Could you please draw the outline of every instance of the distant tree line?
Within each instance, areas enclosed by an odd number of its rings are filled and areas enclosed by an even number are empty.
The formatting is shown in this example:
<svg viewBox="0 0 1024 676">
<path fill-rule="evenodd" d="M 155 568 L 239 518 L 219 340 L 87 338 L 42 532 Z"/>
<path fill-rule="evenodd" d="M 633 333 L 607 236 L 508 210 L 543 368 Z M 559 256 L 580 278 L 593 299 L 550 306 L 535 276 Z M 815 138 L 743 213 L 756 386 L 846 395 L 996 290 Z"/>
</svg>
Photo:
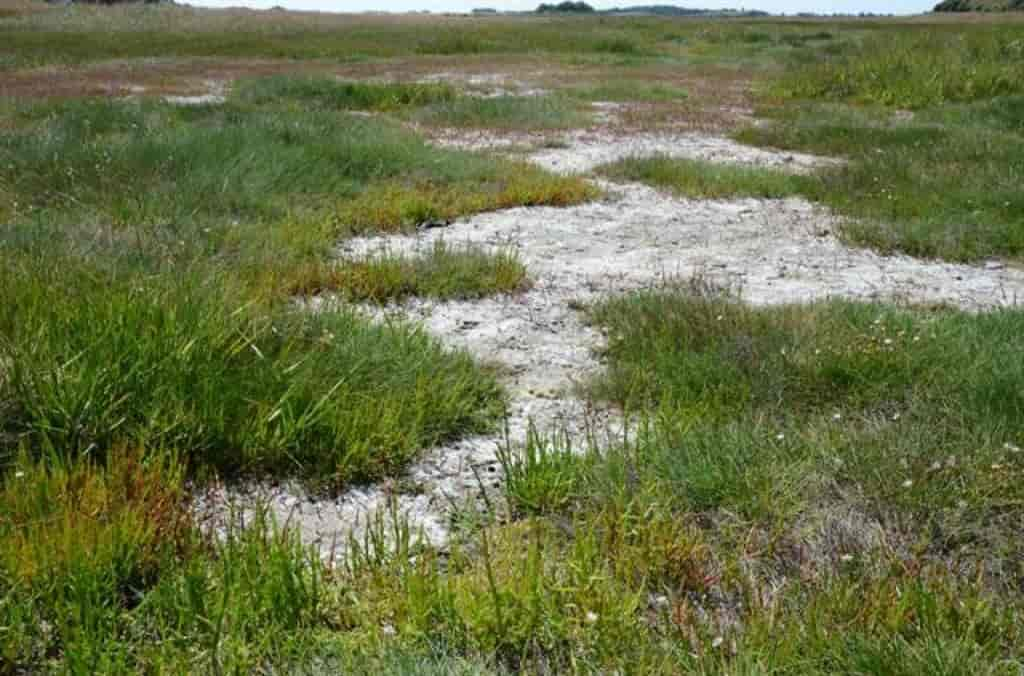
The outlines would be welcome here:
<svg viewBox="0 0 1024 676">
<path fill-rule="evenodd" d="M 137 3 L 152 4 L 163 4 L 161 3 L 173 4 L 173 0 L 47 0 L 53 4 L 83 4 L 106 5 Z"/>
<path fill-rule="evenodd" d="M 982 0 L 944 0 L 936 5 L 933 11 L 938 12 L 980 12 L 1003 11 L 1024 11 L 1024 0 L 1009 0 L 1003 4 L 999 4 Z"/>
<path fill-rule="evenodd" d="M 569 1 L 565 1 L 558 4 L 543 4 L 539 5 L 536 11 L 539 13 L 591 13 L 596 12 L 594 8 L 585 2 L 580 1 L 576 2 Z"/>
</svg>

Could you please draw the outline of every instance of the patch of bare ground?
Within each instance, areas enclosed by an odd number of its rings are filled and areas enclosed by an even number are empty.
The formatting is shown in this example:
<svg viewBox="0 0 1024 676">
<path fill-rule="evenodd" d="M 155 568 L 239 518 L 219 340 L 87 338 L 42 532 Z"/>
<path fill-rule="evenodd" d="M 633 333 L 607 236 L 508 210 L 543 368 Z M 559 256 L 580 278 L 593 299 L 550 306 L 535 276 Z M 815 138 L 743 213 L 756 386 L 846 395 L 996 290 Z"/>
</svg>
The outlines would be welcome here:
<svg viewBox="0 0 1024 676">
<path fill-rule="evenodd" d="M 209 81 L 229 84 L 239 79 L 283 74 L 306 75 L 332 75 L 342 79 L 400 81 L 417 81 L 433 77 L 484 89 L 497 79 L 511 83 L 524 82 L 527 74 L 540 72 L 542 64 L 530 59 L 507 59 L 493 56 L 488 59 L 420 56 L 415 59 L 403 59 L 347 64 L 318 60 L 186 58 L 113 60 L 76 67 L 51 66 L 6 72 L 0 82 L 0 96 L 23 98 L 71 98 L 93 96 L 185 96 L 207 94 Z"/>
<path fill-rule="evenodd" d="M 148 60 L 113 61 L 76 68 L 54 66 L 23 70 L 7 73 L 0 81 L 0 96 L 28 99 L 37 98 L 77 98 L 95 96 L 193 96 L 209 94 L 212 86 L 223 87 L 240 78 L 270 75 L 288 72 L 323 72 L 327 66 L 313 62 L 297 66 L 294 62 L 253 60 L 233 61 L 201 59 Z"/>
<path fill-rule="evenodd" d="M 437 130 L 431 135 L 438 144 L 468 150 L 505 151 L 531 149 L 530 160 L 550 171 L 567 174 L 587 173 L 599 166 L 629 157 L 656 155 L 786 169 L 796 172 L 807 172 L 819 167 L 835 164 L 835 160 L 799 153 L 770 151 L 743 145 L 723 137 L 694 133 L 647 132 L 624 135 L 616 129 L 595 128 L 562 134 L 531 132 L 500 134 L 485 130 L 466 133 L 460 130 Z"/>
<path fill-rule="evenodd" d="M 439 240 L 517 252 L 535 282 L 527 292 L 477 301 L 443 302 L 416 300 L 368 312 L 382 321 L 416 321 L 445 342 L 499 366 L 510 397 L 506 431 L 430 449 L 396 482 L 355 489 L 336 497 L 310 496 L 298 484 L 254 484 L 216 488 L 200 500 L 199 509 L 211 527 L 222 527 L 227 513 L 245 516 L 255 503 L 265 505 L 279 521 L 296 525 L 306 542 L 319 544 L 326 557 L 338 554 L 338 546 L 362 524 L 394 508 L 433 545 L 444 546 L 460 507 L 471 506 L 501 484 L 500 450 L 505 443 L 520 444 L 534 427 L 542 434 L 560 434 L 575 442 L 606 441 L 620 434 L 624 424 L 618 412 L 595 406 L 580 396 L 576 385 L 598 372 L 603 336 L 582 320 L 578 308 L 607 296 L 656 285 L 669 279 L 697 275 L 736 289 L 744 300 L 756 304 L 782 304 L 834 297 L 951 304 L 971 311 L 1014 304 L 1024 296 L 1024 272 L 995 264 L 971 266 L 921 260 L 850 248 L 836 237 L 837 217 L 801 199 L 704 201 L 673 198 L 642 185 L 601 183 L 605 199 L 569 208 L 528 207 L 484 214 L 414 235 L 349 240 L 340 246 L 346 255 L 388 250 L 409 253 L 427 250 Z M 529 155 L 538 165 L 564 173 L 585 172 L 598 164 L 631 155 L 662 154 L 807 171 L 828 160 L 746 147 L 726 139 L 693 134 L 620 137 L 608 132 L 575 132 Z M 444 140 L 449 145 L 481 149 L 523 144 L 523 135 L 503 138 L 480 134 Z M 834 534 L 836 524 L 825 524 L 800 546 L 814 548 Z M 330 299 L 308 301 L 315 311 L 329 311 Z"/>
</svg>

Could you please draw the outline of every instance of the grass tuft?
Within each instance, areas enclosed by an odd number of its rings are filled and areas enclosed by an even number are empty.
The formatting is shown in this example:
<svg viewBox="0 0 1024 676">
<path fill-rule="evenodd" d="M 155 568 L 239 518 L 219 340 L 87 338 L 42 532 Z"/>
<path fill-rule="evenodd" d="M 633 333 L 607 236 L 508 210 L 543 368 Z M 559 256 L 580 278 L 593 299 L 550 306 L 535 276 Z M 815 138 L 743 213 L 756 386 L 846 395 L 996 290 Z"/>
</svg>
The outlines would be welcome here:
<svg viewBox="0 0 1024 676">
<path fill-rule="evenodd" d="M 475 97 L 463 97 L 450 102 L 435 104 L 424 109 L 413 117 L 419 122 L 438 127 L 542 130 L 565 129 L 587 125 L 590 119 L 588 114 L 578 109 L 568 99 L 551 95 L 538 96 L 501 96 L 489 98 Z"/>
<path fill-rule="evenodd" d="M 597 168 L 598 173 L 613 180 L 642 182 L 657 187 L 667 189 L 680 196 L 691 198 L 720 199 L 736 197 L 781 198 L 800 194 L 809 179 L 777 170 L 729 165 L 698 160 L 676 159 L 664 156 L 657 157 L 629 158 Z"/>
<path fill-rule="evenodd" d="M 284 308 L 269 311 L 238 298 L 238 286 L 190 278 L 122 278 L 69 261 L 53 269 L 51 259 L 10 265 L 0 272 L 5 287 L 18 294 L 19 302 L 0 313 L 0 362 L 11 365 L 0 388 L 0 400 L 7 410 L 3 429 L 41 452 L 54 448 L 71 457 L 126 441 L 179 451 L 194 469 L 210 468 L 226 473 L 269 471 L 306 476 L 336 485 L 386 476 L 400 469 L 424 447 L 465 433 L 484 430 L 502 409 L 502 396 L 493 378 L 481 372 L 466 354 L 449 352 L 417 329 L 401 325 L 377 326 L 343 309 L 311 316 Z"/>
<path fill-rule="evenodd" d="M 587 101 L 670 103 L 684 101 L 689 97 L 688 92 L 683 88 L 668 84 L 652 83 L 647 83 L 631 80 L 609 80 L 600 83 L 589 85 L 568 87 L 560 91 L 564 94 Z"/>
<path fill-rule="evenodd" d="M 473 246 L 455 247 L 439 240 L 425 253 L 413 256 L 392 254 L 387 252 L 365 258 L 342 261 L 331 266 L 313 269 L 293 291 L 305 295 L 331 292 L 349 301 L 383 303 L 398 301 L 410 296 L 443 299 L 475 299 L 500 293 L 509 293 L 524 289 L 528 283 L 526 268 L 513 253 L 503 251 L 491 253 Z"/>
<path fill-rule="evenodd" d="M 250 81 L 238 86 L 237 98 L 243 102 L 260 105 L 279 103 L 288 100 L 292 100 L 336 110 L 353 110 L 386 112 L 452 101 L 456 98 L 456 91 L 452 86 L 444 84 L 347 82 L 324 77 L 273 76 Z"/>
</svg>

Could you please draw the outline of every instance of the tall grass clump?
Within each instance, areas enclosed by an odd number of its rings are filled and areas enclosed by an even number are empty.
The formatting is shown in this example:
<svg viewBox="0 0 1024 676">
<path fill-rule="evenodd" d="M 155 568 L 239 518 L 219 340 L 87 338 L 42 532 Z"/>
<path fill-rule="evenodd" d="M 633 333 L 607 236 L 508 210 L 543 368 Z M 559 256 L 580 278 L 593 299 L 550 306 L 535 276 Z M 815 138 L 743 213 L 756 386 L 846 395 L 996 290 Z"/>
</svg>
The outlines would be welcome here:
<svg viewBox="0 0 1024 676">
<path fill-rule="evenodd" d="M 417 121 L 435 126 L 538 130 L 563 129 L 585 125 L 589 120 L 588 115 L 578 110 L 569 100 L 551 95 L 539 96 L 501 96 L 489 98 L 473 97 L 463 97 L 453 101 L 428 106 L 414 116 Z"/>
<path fill-rule="evenodd" d="M 456 98 L 456 90 L 449 84 L 348 82 L 322 77 L 272 76 L 243 83 L 238 86 L 237 96 L 239 100 L 253 104 L 276 104 L 287 101 L 295 101 L 337 110 L 393 111 L 408 107 L 417 107 L 451 101 Z"/>
<path fill-rule="evenodd" d="M 502 407 L 496 381 L 482 373 L 465 354 L 449 352 L 411 326 L 376 326 L 343 309 L 313 315 L 282 308 L 268 311 L 238 295 L 239 287 L 218 279 L 119 276 L 66 259 L 56 266 L 53 261 L 10 261 L 0 275 L 18 299 L 0 311 L 0 362 L 5 365 L 0 397 L 6 412 L 3 429 L 13 439 L 22 439 L 41 452 L 51 451 L 72 456 L 126 441 L 176 450 L 196 469 L 210 468 L 224 472 L 275 471 L 320 478 L 334 484 L 378 478 L 401 468 L 417 451 L 441 440 L 485 428 Z"/>
<path fill-rule="evenodd" d="M 609 80 L 601 83 L 568 87 L 561 91 L 569 96 L 587 101 L 642 102 L 667 103 L 683 101 L 688 98 L 688 93 L 685 89 L 671 84 L 647 83 L 629 80 Z"/>
</svg>

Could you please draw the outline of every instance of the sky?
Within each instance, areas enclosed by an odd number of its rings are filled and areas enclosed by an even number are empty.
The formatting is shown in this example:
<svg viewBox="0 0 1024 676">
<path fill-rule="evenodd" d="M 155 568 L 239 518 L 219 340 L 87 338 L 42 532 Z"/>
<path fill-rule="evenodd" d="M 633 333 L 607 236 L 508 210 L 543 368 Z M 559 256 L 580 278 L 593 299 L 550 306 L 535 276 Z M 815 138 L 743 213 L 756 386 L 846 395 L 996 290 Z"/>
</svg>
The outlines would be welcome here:
<svg viewBox="0 0 1024 676">
<path fill-rule="evenodd" d="M 863 12 L 913 14 L 930 10 L 937 0 L 602 0 L 590 0 L 591 5 L 601 9 L 622 6 L 646 4 L 675 4 L 688 7 L 717 9 L 732 8 L 758 9 L 774 13 L 816 12 L 821 13 L 856 13 Z M 427 10 L 434 12 L 465 12 L 477 7 L 489 7 L 505 10 L 532 10 L 542 1 L 553 2 L 558 0 L 189 0 L 189 4 L 211 7 L 241 6 L 264 9 L 277 5 L 291 9 L 337 12 L 387 11 L 400 12 Z"/>
</svg>

